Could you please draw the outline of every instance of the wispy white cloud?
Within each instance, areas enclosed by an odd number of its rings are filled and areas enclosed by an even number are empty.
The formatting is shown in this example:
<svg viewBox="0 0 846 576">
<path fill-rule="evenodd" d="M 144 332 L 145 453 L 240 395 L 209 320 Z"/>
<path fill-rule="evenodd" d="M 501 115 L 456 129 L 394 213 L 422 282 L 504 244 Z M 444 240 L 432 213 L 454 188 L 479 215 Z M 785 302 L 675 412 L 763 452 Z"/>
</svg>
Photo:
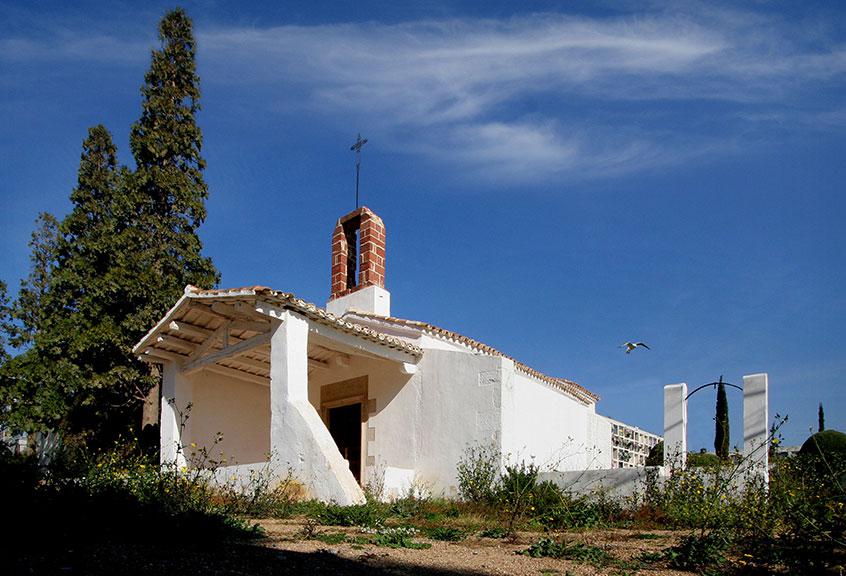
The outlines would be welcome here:
<svg viewBox="0 0 846 576">
<path fill-rule="evenodd" d="M 843 111 L 816 108 L 811 112 L 801 110 L 802 98 L 819 87 L 837 86 L 846 74 L 846 47 L 828 38 L 823 28 L 797 24 L 751 11 L 686 5 L 684 14 L 662 9 L 622 16 L 594 18 L 542 14 L 502 20 L 461 19 L 390 24 L 371 23 L 257 28 L 217 27 L 198 30 L 203 79 L 225 89 L 260 95 L 270 103 L 266 111 L 298 109 L 331 118 L 351 115 L 363 121 L 380 140 L 459 169 L 466 176 L 519 182 L 621 174 L 673 164 L 694 156 L 735 150 L 747 123 L 800 123 L 805 127 L 816 120 L 822 128 L 840 124 Z M 3 60 L 63 58 L 113 60 L 148 53 L 127 40 L 103 35 L 87 38 L 63 32 L 47 43 L 11 38 L 0 41 Z M 696 112 L 702 102 L 720 107 L 720 111 Z"/>
<path fill-rule="evenodd" d="M 465 175 L 500 181 L 521 181 L 614 175 L 672 164 L 692 156 L 736 149 L 736 131 L 699 134 L 685 125 L 669 130 L 666 117 L 660 130 L 637 114 L 601 118 L 592 109 L 637 102 L 655 107 L 707 100 L 731 107 L 756 106 L 755 115 L 799 96 L 811 86 L 841 80 L 846 70 L 846 49 L 817 36 L 802 35 L 788 24 L 752 13 L 713 10 L 693 15 L 661 13 L 605 19 L 577 18 L 546 14 L 502 21 L 482 20 L 423 21 L 393 25 L 365 24 L 205 30 L 200 37 L 214 76 L 216 70 L 250 70 L 244 82 L 271 87 L 295 86 L 308 107 L 324 113 L 355 114 L 392 141 L 403 140 L 402 134 L 414 134 L 401 147 L 459 167 Z M 817 114 L 822 121 L 836 112 Z"/>
</svg>

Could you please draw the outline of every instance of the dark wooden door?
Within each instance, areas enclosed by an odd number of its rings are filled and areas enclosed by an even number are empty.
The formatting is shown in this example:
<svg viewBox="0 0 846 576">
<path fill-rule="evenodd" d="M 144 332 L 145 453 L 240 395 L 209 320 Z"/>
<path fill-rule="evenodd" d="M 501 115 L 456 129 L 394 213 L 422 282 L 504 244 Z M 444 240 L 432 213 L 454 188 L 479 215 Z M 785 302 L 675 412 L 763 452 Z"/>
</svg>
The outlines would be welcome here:
<svg viewBox="0 0 846 576">
<path fill-rule="evenodd" d="M 344 458 L 349 461 L 350 469 L 356 479 L 360 484 L 361 458 L 361 419 L 362 403 L 358 403 L 349 405 L 328 409 L 329 431 Z"/>
</svg>

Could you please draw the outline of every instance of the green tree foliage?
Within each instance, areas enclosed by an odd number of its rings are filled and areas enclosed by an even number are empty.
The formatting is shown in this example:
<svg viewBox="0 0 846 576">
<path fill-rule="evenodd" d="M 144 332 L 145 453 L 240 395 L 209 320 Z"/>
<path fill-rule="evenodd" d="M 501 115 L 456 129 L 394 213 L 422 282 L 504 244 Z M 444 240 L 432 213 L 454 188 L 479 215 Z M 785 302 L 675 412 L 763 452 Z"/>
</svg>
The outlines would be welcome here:
<svg viewBox="0 0 846 576">
<path fill-rule="evenodd" d="M 59 320 L 49 311 L 53 308 L 52 284 L 57 266 L 60 235 L 58 221 L 50 213 L 40 213 L 36 221 L 36 228 L 30 240 L 30 274 L 21 283 L 19 293 L 8 314 L 5 331 L 12 346 L 24 350 L 20 354 L 4 362 L 0 371 L 0 403 L 8 409 L 2 413 L 4 424 L 13 429 L 33 431 L 47 429 L 58 423 L 64 412 L 63 407 L 66 402 L 62 387 L 73 379 L 72 375 L 63 373 L 66 366 L 48 360 L 49 352 L 57 352 L 55 339 L 46 337 Z"/>
<path fill-rule="evenodd" d="M 36 218 L 35 229 L 29 243 L 30 251 L 30 272 L 27 278 L 21 282 L 19 293 L 13 307 L 13 316 L 18 322 L 10 343 L 17 347 L 26 346 L 33 342 L 36 334 L 45 328 L 50 319 L 46 307 L 53 273 L 57 265 L 59 234 L 59 222 L 51 213 L 43 212 Z"/>
<path fill-rule="evenodd" d="M 24 352 L 5 363 L 0 374 L 0 401 L 11 409 L 3 415 L 7 425 L 22 430 L 57 429 L 105 443 L 139 421 L 138 408 L 155 380 L 131 352 L 132 347 L 174 302 L 188 283 L 211 288 L 219 278 L 211 259 L 201 256 L 201 243 L 196 232 L 205 217 L 204 202 L 208 194 L 202 175 L 201 134 L 194 117 L 200 103 L 191 21 L 181 9 L 166 14 L 159 26 L 161 49 L 153 51 L 151 67 L 142 86 L 143 106 L 141 118 L 131 129 L 131 146 L 137 165 L 134 172 L 118 165 L 117 150 L 108 131 L 102 125 L 91 128 L 84 142 L 76 186 L 71 194 L 72 210 L 60 224 L 50 215 L 41 215 L 31 245 L 32 270 L 13 307 L 15 322 L 9 339 Z"/>
<path fill-rule="evenodd" d="M 645 466 L 662 466 L 664 463 L 664 444 L 663 439 L 650 449 L 650 450 L 645 462 Z"/>
<path fill-rule="evenodd" d="M 722 459 L 727 459 L 729 454 L 730 437 L 729 424 L 728 402 L 724 384 L 720 381 L 718 386 L 716 406 L 715 427 L 715 438 L 714 442 L 715 452 L 718 457 Z"/>
<path fill-rule="evenodd" d="M 835 457 L 846 460 L 846 434 L 835 430 L 827 430 L 813 434 L 802 445 L 800 449 L 800 454 L 815 456 L 823 456 L 827 458 Z"/>
<path fill-rule="evenodd" d="M 818 409 L 818 432 L 822 432 L 825 431 L 825 421 L 824 410 L 821 402 Z"/>
<path fill-rule="evenodd" d="M 149 306 L 141 307 L 149 314 L 138 320 L 148 329 L 179 296 L 187 283 L 209 288 L 218 282 L 219 276 L 211 260 L 201 255 L 201 243 L 195 231 L 206 217 L 204 202 L 208 193 L 202 174 L 205 163 L 201 156 L 202 136 L 194 118 L 200 107 L 199 79 L 196 74 L 194 41 L 191 21 L 183 10 L 177 9 L 166 14 L 159 25 L 160 49 L 153 51 L 151 65 L 141 91 L 143 97 L 141 118 L 131 127 L 130 144 L 137 166 L 132 185 L 139 208 L 139 229 L 135 242 L 136 248 L 139 297 L 149 299 Z"/>
<path fill-rule="evenodd" d="M 9 356 L 6 347 L 9 343 L 13 329 L 12 327 L 11 310 L 7 294 L 7 287 L 4 281 L 0 281 L 0 368 L 8 360 Z"/>
</svg>

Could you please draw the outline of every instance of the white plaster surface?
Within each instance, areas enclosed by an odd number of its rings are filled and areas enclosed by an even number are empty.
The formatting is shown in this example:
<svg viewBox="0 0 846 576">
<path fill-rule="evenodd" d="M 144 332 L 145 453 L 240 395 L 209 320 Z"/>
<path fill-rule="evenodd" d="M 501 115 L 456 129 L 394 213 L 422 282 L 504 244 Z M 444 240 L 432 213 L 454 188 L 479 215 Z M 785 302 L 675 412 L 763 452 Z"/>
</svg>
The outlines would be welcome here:
<svg viewBox="0 0 846 576">
<path fill-rule="evenodd" d="M 747 375 L 743 377 L 743 411 L 744 433 L 744 455 L 753 473 L 759 474 L 765 482 L 768 477 L 768 456 L 769 448 L 768 439 L 769 435 L 768 404 L 768 376 L 765 372 L 760 374 Z"/>
<path fill-rule="evenodd" d="M 612 467 L 613 453 L 613 449 L 611 423 L 609 419 L 598 414 L 589 414 L 588 425 L 587 445 L 594 447 L 594 467 L 598 469 L 607 469 Z"/>
<path fill-rule="evenodd" d="M 499 445 L 501 438 L 500 406 L 502 358 L 440 350 L 427 350 L 419 364 L 421 377 L 416 412 L 417 480 L 431 487 L 433 493 L 452 497 L 457 495 L 456 465 L 469 445 Z M 496 373 L 496 384 L 480 383 L 480 373 Z"/>
<path fill-rule="evenodd" d="M 190 377 L 193 384 L 193 406 L 190 417 L 192 427 L 190 435 L 186 436 L 187 444 L 194 443 L 199 448 L 206 447 L 210 458 L 224 461 L 232 465 L 266 462 L 270 452 L 270 387 L 209 372 L 203 371 Z M 215 445 L 215 438 L 219 432 L 223 438 Z"/>
<path fill-rule="evenodd" d="M 647 467 L 643 468 L 625 468 L 599 469 L 579 471 L 569 471 L 547 472 L 539 474 L 539 481 L 550 480 L 564 491 L 576 495 L 587 495 L 598 492 L 602 492 L 614 498 L 624 498 L 643 494 L 647 480 L 647 476 L 651 475 L 655 481 L 661 481 L 664 472 L 661 467 Z"/>
<path fill-rule="evenodd" d="M 390 466 L 385 468 L 384 472 L 383 499 L 388 501 L 392 501 L 406 496 L 410 493 L 415 482 L 415 471 L 412 469 L 399 468 Z"/>
<path fill-rule="evenodd" d="M 333 501 L 343 505 L 364 503 L 364 495 L 313 405 L 308 402 L 308 371 L 307 352 L 309 328 L 308 321 L 297 314 L 287 311 L 280 317 L 281 323 L 274 326 L 271 342 L 271 450 L 274 461 L 280 469 L 289 469 L 308 489 L 311 496 L 324 501 Z"/>
<path fill-rule="evenodd" d="M 390 292 L 384 288 L 376 285 L 371 285 L 357 290 L 339 298 L 329 301 L 326 306 L 326 310 L 335 316 L 340 317 L 349 310 L 354 310 L 386 316 L 390 316 Z"/>
<path fill-rule="evenodd" d="M 687 383 L 681 383 L 672 385 L 665 385 L 664 390 L 664 463 L 668 466 L 672 465 L 683 468 L 686 464 L 687 450 L 687 404 L 685 399 L 687 395 Z"/>
<path fill-rule="evenodd" d="M 579 470 L 602 467 L 604 456 L 608 461 L 606 465 L 610 467 L 610 425 L 608 426 L 607 449 L 597 448 L 591 437 L 597 438 L 596 416 L 592 405 L 588 406 L 535 379 L 516 370 L 511 360 L 503 359 L 502 416 L 502 449 L 504 458 L 513 462 L 533 460 L 541 469 L 554 470 Z M 601 439 L 605 446 L 605 438 Z"/>
<path fill-rule="evenodd" d="M 182 418 L 189 410 L 189 406 L 193 401 L 193 383 L 184 376 L 174 362 L 165 362 L 163 368 L 160 433 L 160 461 L 162 465 L 174 465 L 178 468 L 186 467 L 187 463 L 186 455 L 183 449 L 184 440 L 191 437 L 193 423 L 191 418 Z"/>
</svg>

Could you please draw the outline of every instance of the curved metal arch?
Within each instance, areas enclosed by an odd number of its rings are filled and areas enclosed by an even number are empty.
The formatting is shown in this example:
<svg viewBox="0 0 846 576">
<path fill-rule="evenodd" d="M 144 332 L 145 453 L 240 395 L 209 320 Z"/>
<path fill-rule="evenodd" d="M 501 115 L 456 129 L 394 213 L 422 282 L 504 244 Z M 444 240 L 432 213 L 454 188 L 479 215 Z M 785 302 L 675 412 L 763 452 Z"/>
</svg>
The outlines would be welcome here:
<svg viewBox="0 0 846 576">
<path fill-rule="evenodd" d="M 733 387 L 737 389 L 742 391 L 744 389 L 741 387 L 727 382 L 723 382 L 721 374 L 719 381 L 701 385 L 692 391 L 685 397 L 685 402 L 695 393 L 702 389 L 711 386 L 713 386 L 715 390 L 719 384 L 724 384 L 722 385 Z"/>
</svg>

